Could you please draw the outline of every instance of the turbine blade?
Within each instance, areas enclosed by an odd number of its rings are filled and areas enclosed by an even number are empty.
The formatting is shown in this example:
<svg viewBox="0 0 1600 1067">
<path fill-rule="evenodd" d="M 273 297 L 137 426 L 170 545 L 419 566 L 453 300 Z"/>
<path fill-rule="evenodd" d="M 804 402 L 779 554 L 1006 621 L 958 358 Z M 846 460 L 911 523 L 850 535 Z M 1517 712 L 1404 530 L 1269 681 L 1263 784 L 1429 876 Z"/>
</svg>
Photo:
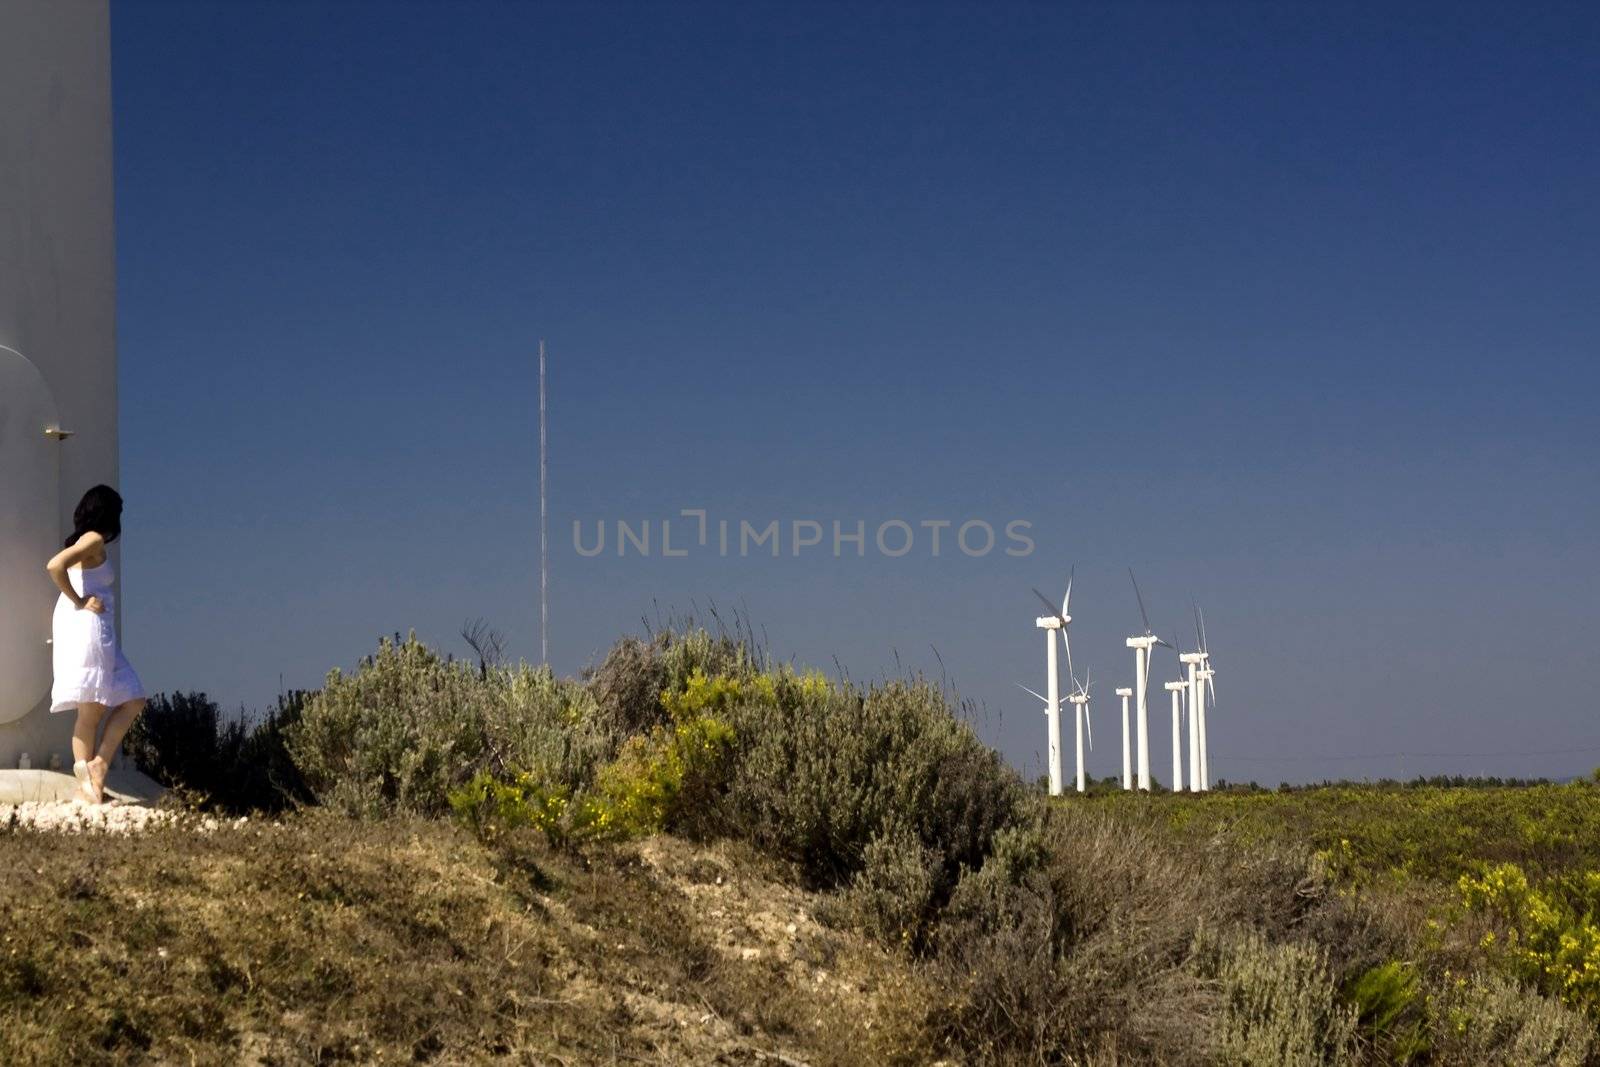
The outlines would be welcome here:
<svg viewBox="0 0 1600 1067">
<path fill-rule="evenodd" d="M 1132 567 L 1129 568 L 1130 581 L 1132 582 L 1145 628 L 1145 634 L 1148 635 L 1152 633 L 1142 595 L 1139 588 Z"/>
<path fill-rule="evenodd" d="M 1203 649 L 1202 626 L 1198 606 L 1196 602 L 1192 600 L 1191 605 L 1194 613 L 1196 638 L 1197 642 L 1197 650 Z"/>
<path fill-rule="evenodd" d="M 1057 610 L 1054 604 L 1041 592 L 1035 587 L 1031 587 L 1036 596 L 1046 607 L 1049 613 L 1053 616 L 1057 615 Z"/>
<path fill-rule="evenodd" d="M 1067 663 L 1069 668 L 1069 677 L 1075 686 L 1077 681 L 1073 665 L 1070 641 L 1066 627 L 1062 627 L 1059 632 L 1065 646 Z"/>
<path fill-rule="evenodd" d="M 1203 611 L 1196 606 L 1196 613 L 1197 623 L 1199 627 L 1202 652 L 1208 652 L 1208 643 L 1206 637 L 1203 616 Z"/>
<path fill-rule="evenodd" d="M 1048 698 L 1019 683 L 1013 683 L 1023 690 L 1046 704 L 1049 703 Z"/>
<path fill-rule="evenodd" d="M 1090 715 L 1088 702 L 1083 702 L 1080 706 L 1085 719 L 1088 737 L 1088 749 L 1093 752 L 1093 743 L 1092 716 Z"/>
<path fill-rule="evenodd" d="M 1075 574 L 1075 562 L 1069 572 L 1069 578 L 1062 606 L 1061 614 L 1064 616 L 1070 616 L 1070 600 Z"/>
</svg>

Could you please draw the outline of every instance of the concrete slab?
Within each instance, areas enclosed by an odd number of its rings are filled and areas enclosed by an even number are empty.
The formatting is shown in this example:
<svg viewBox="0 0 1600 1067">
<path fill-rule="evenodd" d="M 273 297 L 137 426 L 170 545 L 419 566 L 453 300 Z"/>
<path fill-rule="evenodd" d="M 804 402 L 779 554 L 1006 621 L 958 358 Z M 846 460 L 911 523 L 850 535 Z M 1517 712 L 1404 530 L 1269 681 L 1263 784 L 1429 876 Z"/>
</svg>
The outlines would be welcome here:
<svg viewBox="0 0 1600 1067">
<path fill-rule="evenodd" d="M 73 774 L 41 769 L 21 770 L 0 770 L 0 804 L 18 804 L 28 802 L 70 801 L 79 795 L 77 782 Z M 106 785 L 107 800 L 114 799 L 125 803 L 152 804 L 166 791 L 159 784 L 132 766 L 114 766 L 108 774 Z"/>
</svg>

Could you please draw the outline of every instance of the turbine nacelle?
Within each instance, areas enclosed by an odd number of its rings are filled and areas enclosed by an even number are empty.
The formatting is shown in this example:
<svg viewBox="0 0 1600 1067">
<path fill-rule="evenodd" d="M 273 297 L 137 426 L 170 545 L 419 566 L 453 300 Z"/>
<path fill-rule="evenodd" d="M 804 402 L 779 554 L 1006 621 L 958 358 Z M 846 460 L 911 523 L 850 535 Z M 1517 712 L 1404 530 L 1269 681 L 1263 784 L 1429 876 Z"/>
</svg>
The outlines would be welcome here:
<svg viewBox="0 0 1600 1067">
<path fill-rule="evenodd" d="M 1127 648 L 1150 650 L 1158 644 L 1162 644 L 1161 639 L 1152 634 L 1133 636 L 1126 639 Z"/>
<path fill-rule="evenodd" d="M 1071 615 L 1053 615 L 1036 618 L 1036 627 L 1054 630 L 1063 630 L 1072 620 Z"/>
<path fill-rule="evenodd" d="M 1206 653 L 1202 652 L 1192 652 L 1188 653 L 1180 653 L 1178 658 L 1181 663 L 1186 664 L 1200 665 L 1204 663 L 1208 657 Z"/>
<path fill-rule="evenodd" d="M 1131 697 L 1133 694 L 1133 689 L 1128 687 L 1118 688 L 1113 692 L 1120 697 Z"/>
<path fill-rule="evenodd" d="M 1187 689 L 1188 683 L 1184 681 L 1173 681 L 1163 684 L 1166 691 L 1173 692 L 1179 692 Z"/>
</svg>

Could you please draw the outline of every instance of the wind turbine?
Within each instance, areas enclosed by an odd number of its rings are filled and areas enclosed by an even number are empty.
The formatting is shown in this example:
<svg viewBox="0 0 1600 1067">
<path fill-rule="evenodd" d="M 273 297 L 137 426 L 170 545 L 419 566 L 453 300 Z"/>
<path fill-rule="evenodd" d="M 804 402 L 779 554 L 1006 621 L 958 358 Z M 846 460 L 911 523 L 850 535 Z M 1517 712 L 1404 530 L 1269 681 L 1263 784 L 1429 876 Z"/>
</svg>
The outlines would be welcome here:
<svg viewBox="0 0 1600 1067">
<path fill-rule="evenodd" d="M 1122 786 L 1125 791 L 1133 789 L 1131 762 L 1129 727 L 1129 701 L 1133 694 L 1133 689 L 1124 687 L 1115 689 L 1115 694 L 1121 698 L 1122 724 Z"/>
<path fill-rule="evenodd" d="M 1147 698 L 1149 663 L 1154 646 L 1173 647 L 1167 642 L 1155 635 L 1150 626 L 1147 613 L 1131 566 L 1129 571 L 1145 628 L 1144 634 L 1128 637 L 1126 645 L 1135 651 L 1135 686 L 1137 711 L 1138 785 L 1140 790 L 1149 791 L 1151 787 L 1149 764 L 1148 721 Z"/>
<path fill-rule="evenodd" d="M 1181 669 L 1186 668 L 1187 678 L 1185 684 L 1188 706 L 1189 760 L 1189 790 L 1194 793 L 1202 790 L 1200 714 L 1201 701 L 1196 697 L 1201 681 L 1198 674 L 1204 666 L 1206 657 L 1199 647 L 1201 643 L 1198 607 L 1193 604 L 1196 620 L 1196 651 L 1188 653 L 1178 652 Z"/>
<path fill-rule="evenodd" d="M 1206 699 L 1214 706 L 1216 701 L 1213 678 L 1215 672 L 1209 661 L 1208 642 L 1205 631 L 1203 613 L 1196 603 L 1195 612 L 1200 645 L 1199 653 L 1202 660 L 1201 668 L 1196 672 L 1196 680 L 1205 682 L 1203 693 L 1197 684 L 1196 689 L 1199 724 L 1198 730 L 1200 742 L 1200 769 L 1202 788 L 1208 791 L 1210 786 L 1208 755 L 1208 725 L 1205 717 Z"/>
<path fill-rule="evenodd" d="M 1066 649 L 1070 676 L 1072 672 L 1070 641 L 1067 632 L 1071 619 L 1069 611 L 1075 565 L 1070 573 L 1065 595 L 1058 612 L 1053 603 L 1035 588 L 1034 592 L 1052 614 L 1036 618 L 1036 627 L 1045 630 L 1047 649 L 1047 697 L 1042 698 L 1046 704 L 1048 745 L 1049 795 L 1058 796 L 1062 791 L 1062 770 L 1060 752 L 1060 700 L 1056 645 L 1056 633 L 1059 632 Z"/>
<path fill-rule="evenodd" d="M 1196 792 L 1209 790 L 1209 778 L 1207 756 L 1207 727 L 1205 713 L 1207 694 L 1214 701 L 1214 672 L 1210 666 L 1202 612 L 1196 603 L 1193 607 L 1196 627 L 1197 651 L 1190 653 L 1181 653 L 1179 659 L 1187 668 L 1187 684 L 1189 701 L 1190 789 Z"/>
<path fill-rule="evenodd" d="M 1092 686 L 1087 670 L 1084 683 L 1078 684 L 1074 678 L 1074 691 L 1067 699 L 1075 706 L 1076 716 L 1076 789 L 1081 794 L 1086 792 L 1084 742 L 1084 733 L 1086 724 L 1088 729 L 1088 747 L 1092 752 L 1092 720 L 1089 713 L 1090 690 Z"/>
<path fill-rule="evenodd" d="M 1182 742 L 1180 722 L 1183 704 L 1183 694 L 1189 686 L 1185 680 L 1166 682 L 1164 687 L 1171 695 L 1172 727 L 1172 790 L 1175 794 L 1183 790 Z"/>
</svg>

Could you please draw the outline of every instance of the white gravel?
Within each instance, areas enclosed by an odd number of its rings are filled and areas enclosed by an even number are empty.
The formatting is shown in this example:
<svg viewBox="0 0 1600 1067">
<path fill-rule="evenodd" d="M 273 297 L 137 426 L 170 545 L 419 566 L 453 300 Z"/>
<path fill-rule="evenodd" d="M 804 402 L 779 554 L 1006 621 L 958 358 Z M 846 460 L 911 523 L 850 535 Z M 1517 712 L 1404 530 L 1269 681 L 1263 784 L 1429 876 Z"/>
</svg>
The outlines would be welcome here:
<svg viewBox="0 0 1600 1067">
<path fill-rule="evenodd" d="M 0 804 L 0 830 L 19 828 L 67 832 L 92 832 L 131 833 L 163 825 L 186 824 L 196 831 L 208 832 L 219 827 L 223 821 L 209 816 L 199 816 L 175 810 L 153 808 L 138 804 L 111 802 L 97 805 L 79 801 L 25 801 L 12 804 Z M 243 825 L 247 819 L 232 820 L 234 825 Z"/>
</svg>

